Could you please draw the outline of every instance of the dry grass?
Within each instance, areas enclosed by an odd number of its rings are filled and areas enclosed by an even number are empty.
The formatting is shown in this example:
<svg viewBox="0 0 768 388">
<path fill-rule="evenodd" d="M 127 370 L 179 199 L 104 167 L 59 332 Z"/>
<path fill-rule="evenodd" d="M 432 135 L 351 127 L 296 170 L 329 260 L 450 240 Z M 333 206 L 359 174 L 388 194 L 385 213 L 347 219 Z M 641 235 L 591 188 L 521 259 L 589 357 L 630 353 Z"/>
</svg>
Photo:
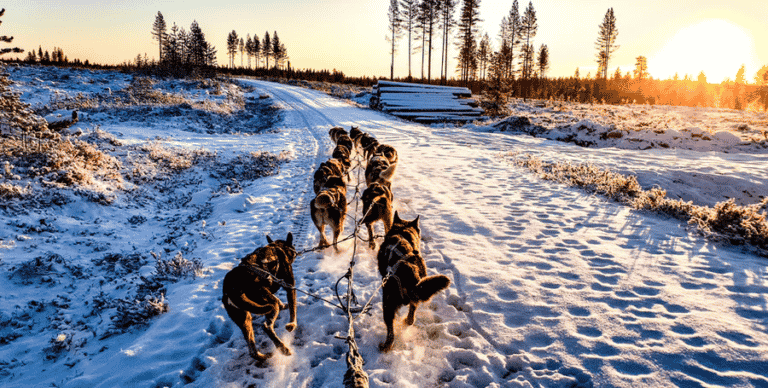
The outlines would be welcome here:
<svg viewBox="0 0 768 388">
<path fill-rule="evenodd" d="M 222 87 L 221 82 L 214 80 L 201 81 L 196 83 L 200 90 L 207 90 L 210 95 L 223 95 L 227 98 L 218 101 L 207 99 L 197 100 L 188 95 L 179 93 L 165 92 L 155 87 L 156 83 L 153 79 L 146 77 L 134 77 L 130 84 L 124 89 L 106 94 L 96 94 L 88 97 L 80 93 L 74 96 L 60 95 L 56 93 L 46 105 L 36 113 L 43 115 L 59 110 L 100 111 L 138 107 L 165 107 L 180 106 L 222 115 L 230 115 L 244 108 L 245 102 L 241 92 L 235 87 Z"/>
<path fill-rule="evenodd" d="M 666 191 L 660 188 L 642 189 L 634 176 L 626 176 L 588 164 L 573 165 L 566 162 L 553 163 L 543 162 L 534 156 L 526 155 L 522 156 L 512 155 L 515 165 L 527 168 L 539 175 L 542 179 L 555 181 L 571 186 L 578 187 L 628 205 L 635 209 L 653 211 L 673 216 L 697 227 L 700 232 L 716 240 L 724 240 L 736 245 L 747 244 L 757 248 L 761 254 L 768 255 L 768 222 L 765 217 L 768 206 L 768 198 L 757 204 L 746 206 L 736 205 L 733 199 L 718 203 L 713 207 L 694 205 L 690 202 L 666 198 Z"/>
<path fill-rule="evenodd" d="M 158 140 L 135 147 L 131 149 L 139 152 L 132 152 L 127 160 L 128 166 L 127 176 L 135 183 L 143 183 L 165 178 L 171 175 L 190 168 L 198 163 L 214 161 L 216 157 L 215 154 L 203 149 L 196 149 L 192 150 L 166 146 Z"/>
</svg>

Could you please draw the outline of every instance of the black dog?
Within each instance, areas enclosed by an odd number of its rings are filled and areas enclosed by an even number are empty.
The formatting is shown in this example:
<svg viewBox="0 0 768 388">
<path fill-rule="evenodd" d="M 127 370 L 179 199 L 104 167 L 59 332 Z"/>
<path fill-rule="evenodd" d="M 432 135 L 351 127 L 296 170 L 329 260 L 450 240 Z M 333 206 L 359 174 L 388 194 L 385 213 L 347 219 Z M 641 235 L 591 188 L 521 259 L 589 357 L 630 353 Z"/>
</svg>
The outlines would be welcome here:
<svg viewBox="0 0 768 388">
<path fill-rule="evenodd" d="M 279 279 L 290 288 L 286 288 L 290 320 L 285 327 L 289 332 L 296 328 L 296 293 L 293 288 L 295 284 L 292 265 L 297 253 L 292 245 L 293 237 L 289 232 L 285 240 L 273 240 L 267 235 L 268 245 L 257 249 L 242 259 L 240 265 L 232 269 L 225 275 L 222 286 L 223 293 L 222 301 L 229 316 L 240 328 L 248 345 L 249 353 L 255 360 L 262 361 L 270 357 L 272 353 L 262 354 L 256 348 L 252 320 L 252 314 L 265 315 L 263 330 L 284 355 L 290 355 L 291 351 L 278 337 L 274 330 L 274 324 L 279 314 L 280 309 L 285 307 L 275 295 L 281 286 L 275 279 Z"/>
<path fill-rule="evenodd" d="M 419 252 L 420 234 L 419 217 L 410 222 L 400 219 L 399 214 L 395 212 L 393 223 L 378 252 L 377 258 L 379 271 L 383 279 L 392 270 L 392 274 L 383 288 L 383 317 L 387 330 L 386 340 L 379 347 L 381 351 L 386 352 L 392 349 L 394 338 L 393 324 L 397 311 L 401 306 L 408 305 L 409 309 L 408 315 L 402 322 L 407 325 L 413 325 L 415 318 L 415 312 L 419 303 L 427 301 L 437 293 L 450 285 L 450 279 L 443 275 L 427 276 L 425 263 Z"/>
</svg>

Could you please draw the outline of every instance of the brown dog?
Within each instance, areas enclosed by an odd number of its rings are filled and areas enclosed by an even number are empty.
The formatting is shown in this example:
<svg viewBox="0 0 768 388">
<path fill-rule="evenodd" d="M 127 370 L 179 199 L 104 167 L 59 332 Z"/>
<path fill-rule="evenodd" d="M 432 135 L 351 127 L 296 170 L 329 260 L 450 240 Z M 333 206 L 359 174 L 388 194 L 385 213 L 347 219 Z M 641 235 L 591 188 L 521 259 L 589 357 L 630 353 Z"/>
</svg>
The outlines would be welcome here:
<svg viewBox="0 0 768 388">
<path fill-rule="evenodd" d="M 370 249 L 375 249 L 376 245 L 373 233 L 373 224 L 377 221 L 381 220 L 384 225 L 385 233 L 389 231 L 392 224 L 392 209 L 393 195 L 389 185 L 384 183 L 374 182 L 365 189 L 362 195 L 363 209 L 364 217 L 362 221 L 367 226 L 369 237 L 369 245 Z"/>
<path fill-rule="evenodd" d="M 378 182 L 383 184 L 390 185 L 397 165 L 391 165 L 386 157 L 380 156 L 375 156 L 370 159 L 366 167 L 365 173 L 366 183 L 369 186 L 375 182 Z"/>
<path fill-rule="evenodd" d="M 437 293 L 450 285 L 450 279 L 443 275 L 427 276 L 425 263 L 419 252 L 420 236 L 419 217 L 410 222 L 402 220 L 396 211 L 391 227 L 378 251 L 377 259 L 379 271 L 383 279 L 391 270 L 392 274 L 383 287 L 383 317 L 387 330 L 386 340 L 379 347 L 381 351 L 386 352 L 392 349 L 394 339 L 393 322 L 399 308 L 405 305 L 409 305 L 409 312 L 403 323 L 407 325 L 413 325 L 415 318 L 415 312 L 419 303 L 427 301 Z"/>
<path fill-rule="evenodd" d="M 349 135 L 354 144 L 355 147 L 360 145 L 359 144 L 359 138 L 365 133 L 356 126 L 352 126 L 349 132 Z"/>
<path fill-rule="evenodd" d="M 337 159 L 343 164 L 346 171 L 349 171 L 350 167 L 351 167 L 350 150 L 347 146 L 341 145 L 337 145 L 334 149 L 332 153 L 332 158 Z"/>
<path fill-rule="evenodd" d="M 320 241 L 317 248 L 325 247 L 329 245 L 324 233 L 325 225 L 329 225 L 333 233 L 333 247 L 338 252 L 337 241 L 343 229 L 347 209 L 346 192 L 346 185 L 341 177 L 331 177 L 325 183 L 318 194 L 310 203 L 311 217 L 320 234 Z"/>
<path fill-rule="evenodd" d="M 346 169 L 340 160 L 332 158 L 325 162 L 321 163 L 317 170 L 315 171 L 314 176 L 313 188 L 316 195 L 317 195 L 324 184 L 332 177 L 341 177 L 346 183 Z"/>
<path fill-rule="evenodd" d="M 343 135 L 347 135 L 347 132 L 341 127 L 334 127 L 329 130 L 329 135 L 334 142 L 335 143 L 336 143 L 339 136 Z"/>
<path fill-rule="evenodd" d="M 397 164 L 398 159 L 398 155 L 396 149 L 390 145 L 384 144 L 378 144 L 374 151 L 373 150 L 372 156 L 380 156 L 384 157 L 389 161 L 391 165 Z"/>
<path fill-rule="evenodd" d="M 247 343 L 250 355 L 256 360 L 263 361 L 270 357 L 272 353 L 262 354 L 256 349 L 255 338 L 252 323 L 252 314 L 265 315 L 263 330 L 284 355 L 290 355 L 291 351 L 278 337 L 274 330 L 274 324 L 283 305 L 275 294 L 281 286 L 275 279 L 279 279 L 290 287 L 286 289 L 290 319 L 284 328 L 292 332 L 296 326 L 296 291 L 292 288 L 295 284 L 292 265 L 297 253 L 293 248 L 293 235 L 289 232 L 285 240 L 273 240 L 267 235 L 268 245 L 257 249 L 242 259 L 240 265 L 232 269 L 225 275 L 222 285 L 223 294 L 222 301 L 229 316 L 240 328 Z"/>
<path fill-rule="evenodd" d="M 348 135 L 344 134 L 339 136 L 338 137 L 336 141 L 337 146 L 343 146 L 347 148 L 350 152 L 354 149 L 354 144 L 352 140 Z"/>
<path fill-rule="evenodd" d="M 366 133 L 359 137 L 359 145 L 361 149 L 362 149 L 364 153 L 364 159 L 369 160 L 372 153 L 378 145 L 380 143 L 371 135 Z"/>
</svg>

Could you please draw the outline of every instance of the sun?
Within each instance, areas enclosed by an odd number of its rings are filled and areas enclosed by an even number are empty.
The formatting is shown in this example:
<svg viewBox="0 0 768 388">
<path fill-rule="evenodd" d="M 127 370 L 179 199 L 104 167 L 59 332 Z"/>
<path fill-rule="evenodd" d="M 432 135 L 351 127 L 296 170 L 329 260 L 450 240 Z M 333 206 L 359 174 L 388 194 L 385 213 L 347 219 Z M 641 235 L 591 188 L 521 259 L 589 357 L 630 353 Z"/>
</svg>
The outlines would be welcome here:
<svg viewBox="0 0 768 388">
<path fill-rule="evenodd" d="M 653 77 L 664 79 L 673 77 L 676 72 L 681 79 L 688 73 L 694 80 L 702 70 L 710 83 L 720 83 L 726 78 L 734 79 L 737 72 L 742 65 L 746 66 L 748 81 L 758 68 L 756 53 L 753 40 L 750 34 L 744 29 L 728 20 L 718 19 L 709 19 L 680 30 L 654 55 L 648 59 L 648 70 Z"/>
</svg>

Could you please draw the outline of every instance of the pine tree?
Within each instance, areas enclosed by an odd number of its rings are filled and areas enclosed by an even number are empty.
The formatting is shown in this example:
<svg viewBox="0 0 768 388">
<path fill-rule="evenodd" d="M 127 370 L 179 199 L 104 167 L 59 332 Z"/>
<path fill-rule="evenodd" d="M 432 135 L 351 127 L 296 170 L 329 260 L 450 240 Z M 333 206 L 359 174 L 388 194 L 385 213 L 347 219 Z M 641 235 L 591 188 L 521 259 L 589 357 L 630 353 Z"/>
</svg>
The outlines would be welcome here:
<svg viewBox="0 0 768 388">
<path fill-rule="evenodd" d="M 619 46 L 616 43 L 616 39 L 618 35 L 618 31 L 614 14 L 613 8 L 609 8 L 605 15 L 602 23 L 599 28 L 599 33 L 596 45 L 598 52 L 597 56 L 598 66 L 602 71 L 598 76 L 607 79 L 608 64 L 612 55 Z"/>
<path fill-rule="evenodd" d="M 503 18 L 501 23 L 499 36 L 501 40 L 501 46 L 499 52 L 501 56 L 500 70 L 502 71 L 504 77 L 510 79 L 514 73 L 514 65 L 515 53 L 520 43 L 521 25 L 521 17 L 519 13 L 519 8 L 518 1 L 514 0 L 508 16 Z"/>
<path fill-rule="evenodd" d="M 249 33 L 247 35 L 245 43 L 245 49 L 247 56 L 248 61 L 247 61 L 249 71 L 251 68 L 251 58 L 253 55 L 253 41 Z"/>
<path fill-rule="evenodd" d="M 262 48 L 262 53 L 266 60 L 266 67 L 268 70 L 269 66 L 269 57 L 271 56 L 272 52 L 272 48 L 271 39 L 269 34 L 268 31 L 267 31 L 262 42 L 263 43 Z"/>
<path fill-rule="evenodd" d="M 283 47 L 276 31 L 274 31 L 272 37 L 272 53 L 274 60 L 274 67 L 279 69 L 280 61 L 282 57 L 281 51 Z"/>
<path fill-rule="evenodd" d="M 487 72 L 488 65 L 490 60 L 493 53 L 490 44 L 490 38 L 486 32 L 479 44 L 478 54 L 480 73 L 480 78 L 484 81 L 486 80 Z"/>
<path fill-rule="evenodd" d="M 193 21 L 190 30 L 187 42 L 188 43 L 189 59 L 190 66 L 199 67 L 205 67 L 211 65 L 211 56 L 215 57 L 215 48 L 209 45 L 205 38 L 204 34 L 196 21 Z"/>
<path fill-rule="evenodd" d="M 391 47 L 390 51 L 391 57 L 390 76 L 390 80 L 393 80 L 394 68 L 394 61 L 396 42 L 401 35 L 402 27 L 402 18 L 399 9 L 399 4 L 398 0 L 390 0 L 390 5 L 388 11 L 388 31 L 392 34 L 387 36 L 387 41 L 391 43 Z"/>
<path fill-rule="evenodd" d="M 637 56 L 636 61 L 635 68 L 633 72 L 635 79 L 641 81 L 645 80 L 648 76 L 647 59 L 643 56 Z"/>
<path fill-rule="evenodd" d="M 764 65 L 757 71 L 754 77 L 755 84 L 759 86 L 758 92 L 760 97 L 760 101 L 763 103 L 764 111 L 768 111 L 768 65 Z"/>
<path fill-rule="evenodd" d="M 424 80 L 424 73 L 425 55 L 427 40 L 427 32 L 428 28 L 427 26 L 426 15 L 424 11 L 424 5 L 423 0 L 418 6 L 418 10 L 416 22 L 416 29 L 420 32 L 421 36 L 421 41 L 419 45 L 414 49 L 416 50 L 421 49 L 421 79 Z"/>
<path fill-rule="evenodd" d="M 412 79 L 412 58 L 413 50 L 412 43 L 414 38 L 413 34 L 416 28 L 416 24 L 418 15 L 418 0 L 401 0 L 402 12 L 401 11 L 403 25 L 401 26 L 408 32 L 408 79 Z"/>
<path fill-rule="evenodd" d="M 243 58 L 245 46 L 243 38 L 241 37 L 239 40 L 238 48 L 240 52 L 241 58 L 241 68 L 243 68 Z"/>
<path fill-rule="evenodd" d="M 537 32 L 538 26 L 536 14 L 531 1 L 521 17 L 520 22 L 521 40 L 523 41 L 522 60 L 522 79 L 528 79 L 533 75 L 534 53 L 532 42 Z"/>
<path fill-rule="evenodd" d="M 227 41 L 227 51 L 230 59 L 229 66 L 230 68 L 234 68 L 234 62 L 236 53 L 238 49 L 239 38 L 235 30 L 233 30 L 228 34 Z"/>
<path fill-rule="evenodd" d="M 442 0 L 440 6 L 440 21 L 442 32 L 442 37 L 441 76 L 442 84 L 446 83 L 448 76 L 448 54 L 450 38 L 450 30 L 457 25 L 454 19 L 455 10 L 458 3 L 458 0 Z"/>
<path fill-rule="evenodd" d="M 260 60 L 262 48 L 261 50 L 261 43 L 257 35 L 254 35 L 253 40 L 253 47 L 252 49 L 255 57 L 255 61 L 254 68 L 258 69 L 259 67 Z"/>
<path fill-rule="evenodd" d="M 178 68 L 181 64 L 181 58 L 182 54 L 181 45 L 179 39 L 179 29 L 175 23 L 174 23 L 164 40 L 163 51 L 164 54 L 161 63 L 165 63 L 168 69 L 174 69 L 178 72 Z"/>
<path fill-rule="evenodd" d="M 164 43 L 166 36 L 166 23 L 163 16 L 159 10 L 153 24 L 152 32 L 153 38 L 158 41 L 159 51 L 159 55 L 158 60 L 161 61 L 163 60 L 163 51 Z"/>
<path fill-rule="evenodd" d="M 458 67 L 461 73 L 461 80 L 466 83 L 472 78 L 473 72 L 472 70 L 477 68 L 477 58 L 476 54 L 477 46 L 476 37 L 478 33 L 478 24 L 482 21 L 479 16 L 479 12 L 480 0 L 464 0 L 459 20 L 458 28 L 460 37 L 459 48 L 459 63 Z"/>
<path fill-rule="evenodd" d="M 546 44 L 542 44 L 539 51 L 537 63 L 538 67 L 538 73 L 540 78 L 544 78 L 546 73 L 549 68 L 549 55 L 548 48 Z"/>
<path fill-rule="evenodd" d="M 438 13 L 441 0 L 423 0 L 420 7 L 420 11 L 424 20 L 424 28 L 426 29 L 427 61 L 427 81 L 431 81 L 431 62 L 435 25 L 438 21 Z"/>
</svg>

